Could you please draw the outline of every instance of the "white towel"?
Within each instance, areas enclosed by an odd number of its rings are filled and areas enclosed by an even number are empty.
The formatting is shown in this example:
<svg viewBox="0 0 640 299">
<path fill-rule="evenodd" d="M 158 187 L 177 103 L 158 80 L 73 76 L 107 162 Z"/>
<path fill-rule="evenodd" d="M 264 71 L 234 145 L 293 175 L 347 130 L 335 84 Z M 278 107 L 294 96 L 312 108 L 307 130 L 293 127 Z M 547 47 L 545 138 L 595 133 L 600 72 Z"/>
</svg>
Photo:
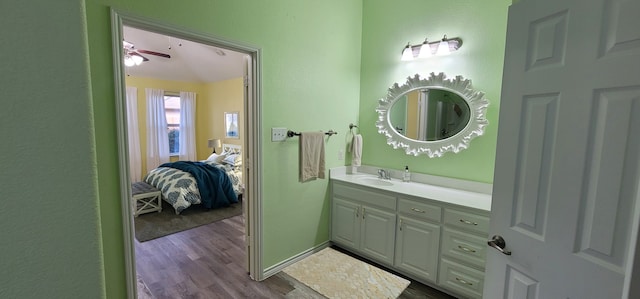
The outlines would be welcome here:
<svg viewBox="0 0 640 299">
<path fill-rule="evenodd" d="M 362 148 L 363 142 L 362 137 L 360 134 L 356 134 L 353 139 L 352 147 L 352 166 L 361 166 Z"/>
<path fill-rule="evenodd" d="M 325 165 L 324 138 L 325 134 L 322 132 L 302 132 L 299 137 L 299 178 L 300 182 L 304 182 L 313 179 L 319 178 L 324 179 Z"/>
<path fill-rule="evenodd" d="M 351 152 L 352 150 L 352 144 L 354 137 L 354 135 L 352 131 L 350 130 L 345 136 L 345 137 L 347 152 Z"/>
</svg>

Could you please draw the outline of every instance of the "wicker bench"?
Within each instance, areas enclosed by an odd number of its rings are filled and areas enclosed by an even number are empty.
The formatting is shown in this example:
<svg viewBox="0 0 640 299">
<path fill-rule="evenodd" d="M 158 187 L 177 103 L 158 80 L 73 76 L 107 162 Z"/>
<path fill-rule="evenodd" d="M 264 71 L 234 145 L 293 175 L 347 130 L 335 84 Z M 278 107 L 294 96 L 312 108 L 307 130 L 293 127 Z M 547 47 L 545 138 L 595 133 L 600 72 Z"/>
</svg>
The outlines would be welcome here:
<svg viewBox="0 0 640 299">
<path fill-rule="evenodd" d="M 152 212 L 161 212 L 162 208 L 161 197 L 161 191 L 145 182 L 137 182 L 132 184 L 132 207 L 134 212 L 134 216 L 136 217 L 141 214 Z"/>
</svg>

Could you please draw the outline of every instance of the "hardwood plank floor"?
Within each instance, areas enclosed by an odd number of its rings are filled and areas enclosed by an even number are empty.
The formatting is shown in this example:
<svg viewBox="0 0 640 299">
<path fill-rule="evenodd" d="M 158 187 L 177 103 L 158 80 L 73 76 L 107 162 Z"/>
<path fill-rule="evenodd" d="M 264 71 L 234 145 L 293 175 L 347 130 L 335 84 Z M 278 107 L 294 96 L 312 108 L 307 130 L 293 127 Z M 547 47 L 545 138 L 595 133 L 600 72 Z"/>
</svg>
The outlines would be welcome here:
<svg viewBox="0 0 640 299">
<path fill-rule="evenodd" d="M 244 228 L 243 216 L 236 216 L 192 229 L 141 243 L 135 240 L 137 273 L 139 278 L 138 291 L 140 299 L 190 298 L 326 298 L 287 275 L 281 272 L 261 282 L 250 280 L 245 267 Z M 411 299 L 415 298 L 448 299 L 452 297 L 412 280 L 410 285 L 399 298 Z"/>
</svg>

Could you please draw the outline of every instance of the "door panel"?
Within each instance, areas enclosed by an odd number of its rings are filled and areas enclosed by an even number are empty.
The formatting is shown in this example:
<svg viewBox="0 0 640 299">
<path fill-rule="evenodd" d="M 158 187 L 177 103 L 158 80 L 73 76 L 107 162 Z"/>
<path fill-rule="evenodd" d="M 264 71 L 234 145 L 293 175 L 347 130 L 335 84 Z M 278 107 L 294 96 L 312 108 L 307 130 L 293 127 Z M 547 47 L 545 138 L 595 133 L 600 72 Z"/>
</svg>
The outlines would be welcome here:
<svg viewBox="0 0 640 299">
<path fill-rule="evenodd" d="M 637 231 L 637 209 L 640 174 L 640 30 L 640 0 L 537 0 L 523 0 L 510 6 L 500 112 L 490 233 L 503 236 L 512 255 L 508 256 L 488 248 L 484 298 L 621 298 L 625 276 L 633 265 L 632 255 Z"/>
<path fill-rule="evenodd" d="M 395 235 L 395 228 L 396 214 L 365 206 L 363 206 L 362 215 L 362 224 L 361 249 L 363 253 L 383 262 L 389 265 L 393 265 Z"/>
<path fill-rule="evenodd" d="M 413 220 L 405 217 L 401 217 L 398 224 L 395 259 L 395 266 L 421 278 L 435 283 L 437 275 L 438 256 L 438 252 L 440 240 L 440 226 L 422 221 Z"/>
<path fill-rule="evenodd" d="M 340 243 L 353 249 L 359 249 L 360 231 L 359 208 L 357 204 L 334 197 L 333 199 L 332 214 L 333 219 L 332 222 L 332 241 Z"/>
</svg>

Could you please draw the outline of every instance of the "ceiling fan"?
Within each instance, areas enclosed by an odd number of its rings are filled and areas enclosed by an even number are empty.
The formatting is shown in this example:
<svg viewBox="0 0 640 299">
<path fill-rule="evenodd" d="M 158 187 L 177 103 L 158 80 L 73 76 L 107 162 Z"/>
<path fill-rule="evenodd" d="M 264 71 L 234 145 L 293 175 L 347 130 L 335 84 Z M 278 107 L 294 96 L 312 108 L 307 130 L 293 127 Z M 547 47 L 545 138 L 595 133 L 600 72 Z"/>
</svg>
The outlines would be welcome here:
<svg viewBox="0 0 640 299">
<path fill-rule="evenodd" d="M 123 40 L 124 62 L 125 66 L 129 66 L 140 65 L 142 62 L 150 60 L 148 58 L 142 55 L 143 54 L 153 55 L 165 58 L 170 58 L 172 57 L 168 54 L 147 50 L 141 49 L 136 49 L 132 43 Z"/>
</svg>

